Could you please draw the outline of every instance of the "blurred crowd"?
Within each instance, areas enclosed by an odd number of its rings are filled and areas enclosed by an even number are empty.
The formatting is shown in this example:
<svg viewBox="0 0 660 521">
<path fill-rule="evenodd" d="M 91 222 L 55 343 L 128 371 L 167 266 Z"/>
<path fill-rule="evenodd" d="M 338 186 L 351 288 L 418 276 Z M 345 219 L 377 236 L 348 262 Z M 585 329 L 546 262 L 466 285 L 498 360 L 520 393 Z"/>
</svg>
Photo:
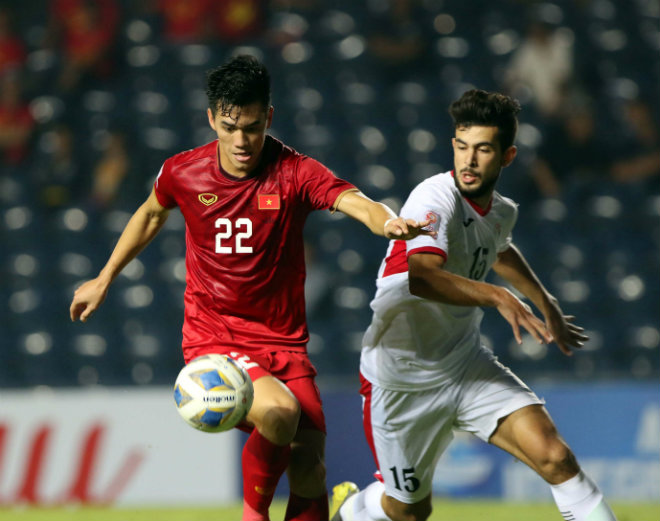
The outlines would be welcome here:
<svg viewBox="0 0 660 521">
<path fill-rule="evenodd" d="M 66 319 L 66 302 L 72 285 L 97 270 L 117 234 L 113 219 L 141 203 L 164 158 L 212 139 L 205 117 L 204 72 L 238 51 L 258 54 L 272 71 L 275 110 L 273 134 L 297 149 L 323 161 L 370 194 L 397 206 L 424 176 L 451 168 L 447 104 L 469 86 L 506 92 L 521 100 L 520 161 L 504 174 L 500 191 L 522 203 L 518 238 L 560 295 L 575 305 L 576 311 L 594 317 L 587 327 L 595 333 L 594 356 L 580 366 L 583 375 L 599 371 L 643 377 L 660 373 L 660 331 L 657 324 L 660 199 L 660 4 L 653 0 L 615 0 L 463 2 L 437 0 L 149 0 L 35 0 L 0 2 L 0 212 L 2 329 L 9 332 L 0 342 L 8 375 L 0 385 L 33 385 L 25 366 L 47 353 L 90 355 L 55 383 L 104 383 L 89 347 L 67 340 L 81 331 L 56 331 Z M 372 255 L 346 235 L 357 234 L 338 219 L 321 217 L 310 223 L 308 304 L 313 340 L 310 349 L 331 375 L 355 372 L 356 339 L 366 323 L 373 282 L 384 245 L 378 243 Z M 181 244 L 166 236 L 144 266 L 181 286 Z M 139 350 L 119 369 L 139 383 L 158 382 L 153 363 Z M 500 354 L 511 364 L 552 357 L 549 353 L 504 347 Z M 125 337 L 144 342 L 146 327 L 126 326 L 121 311 L 106 313 Z M 71 252 L 90 258 L 88 269 L 44 269 Z M 29 316 L 57 315 L 50 326 L 17 319 Z M 640 314 L 633 332 L 611 324 Z M 23 266 L 30 257 L 43 266 L 31 272 Z M 173 358 L 163 377 L 168 378 L 181 361 Z M 32 272 L 50 277 L 47 288 Z M 155 352 L 177 351 L 177 346 L 160 346 Z M 98 332 L 106 343 L 119 342 Z M 171 267 L 166 277 L 158 266 Z M 555 370 L 568 367 L 555 360 Z M 345 336 L 332 337 L 339 327 Z"/>
</svg>

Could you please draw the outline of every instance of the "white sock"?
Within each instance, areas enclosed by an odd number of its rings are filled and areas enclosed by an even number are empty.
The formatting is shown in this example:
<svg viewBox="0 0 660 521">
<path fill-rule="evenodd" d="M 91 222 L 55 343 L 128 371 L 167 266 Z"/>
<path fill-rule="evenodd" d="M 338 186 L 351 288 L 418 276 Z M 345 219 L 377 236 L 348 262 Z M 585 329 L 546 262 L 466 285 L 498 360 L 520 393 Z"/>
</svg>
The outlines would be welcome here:
<svg viewBox="0 0 660 521">
<path fill-rule="evenodd" d="M 385 513 L 382 507 L 381 501 L 385 488 L 381 481 L 376 481 L 363 490 L 347 499 L 340 509 L 340 514 L 343 521 L 392 521 Z"/>
<path fill-rule="evenodd" d="M 616 518 L 605 501 L 602 494 L 595 483 L 585 474 L 581 470 L 577 475 L 562 483 L 557 485 L 551 485 L 551 490 L 556 503 L 561 514 L 566 521 L 616 521 Z"/>
</svg>

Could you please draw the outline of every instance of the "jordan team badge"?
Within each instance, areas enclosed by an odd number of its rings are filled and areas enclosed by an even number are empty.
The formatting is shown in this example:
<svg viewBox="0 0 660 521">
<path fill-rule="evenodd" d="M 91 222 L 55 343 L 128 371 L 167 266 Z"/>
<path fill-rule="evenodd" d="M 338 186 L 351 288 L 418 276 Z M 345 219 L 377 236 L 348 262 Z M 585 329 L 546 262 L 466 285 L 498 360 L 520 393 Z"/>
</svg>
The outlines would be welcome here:
<svg viewBox="0 0 660 521">
<path fill-rule="evenodd" d="M 431 222 L 424 228 L 424 230 L 431 231 L 437 233 L 439 229 L 440 225 L 440 221 L 441 219 L 439 215 L 432 211 L 428 211 L 425 218 Z"/>
<path fill-rule="evenodd" d="M 210 193 L 199 193 L 198 196 L 199 201 L 203 203 L 204 205 L 209 206 L 213 204 L 218 200 L 218 196 L 214 194 Z"/>
<path fill-rule="evenodd" d="M 279 194 L 258 194 L 258 210 L 280 210 L 280 201 Z"/>
</svg>

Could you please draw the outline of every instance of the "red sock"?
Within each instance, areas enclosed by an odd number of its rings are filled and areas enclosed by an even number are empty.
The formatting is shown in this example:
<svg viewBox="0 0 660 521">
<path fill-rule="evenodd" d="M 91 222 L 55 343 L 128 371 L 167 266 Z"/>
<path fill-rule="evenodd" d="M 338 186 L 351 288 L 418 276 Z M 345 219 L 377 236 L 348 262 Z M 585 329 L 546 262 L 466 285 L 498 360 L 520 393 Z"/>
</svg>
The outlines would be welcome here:
<svg viewBox="0 0 660 521">
<path fill-rule="evenodd" d="M 291 493 L 289 497 L 287 508 L 284 521 L 323 521 L 328 519 L 328 498 L 327 493 L 317 498 L 304 498 Z"/>
<path fill-rule="evenodd" d="M 242 456 L 243 490 L 244 504 L 250 506 L 249 510 L 244 508 L 243 521 L 258 519 L 259 514 L 263 519 L 268 520 L 268 510 L 273 498 L 274 493 L 279 480 L 289 463 L 290 445 L 280 446 L 274 444 L 261 435 L 255 428 L 243 447 Z"/>
</svg>

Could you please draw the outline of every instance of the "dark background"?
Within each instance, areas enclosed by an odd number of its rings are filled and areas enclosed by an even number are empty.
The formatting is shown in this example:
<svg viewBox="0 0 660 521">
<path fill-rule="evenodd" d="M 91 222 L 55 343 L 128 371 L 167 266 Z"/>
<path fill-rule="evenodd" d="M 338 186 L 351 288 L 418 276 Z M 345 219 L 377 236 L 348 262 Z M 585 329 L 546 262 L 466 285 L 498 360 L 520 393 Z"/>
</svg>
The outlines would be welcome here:
<svg viewBox="0 0 660 521">
<path fill-rule="evenodd" d="M 486 310 L 483 340 L 524 379 L 656 380 L 660 374 L 659 294 L 660 142 L 658 131 L 660 12 L 658 1 L 493 2 L 407 1 L 204 1 L 46 0 L 0 3 L 0 387 L 123 385 L 171 385 L 183 362 L 180 349 L 184 279 L 184 223 L 175 210 L 160 235 L 117 279 L 102 309 L 87 324 L 71 324 L 67 312 L 75 287 L 99 272 L 131 213 L 144 200 L 163 161 L 172 154 L 214 139 L 206 119 L 205 71 L 244 51 L 259 56 L 271 70 L 275 111 L 272 135 L 324 163 L 369 195 L 398 209 L 413 186 L 425 177 L 452 168 L 450 102 L 472 86 L 511 93 L 523 103 L 516 163 L 504 170 L 498 191 L 521 204 L 514 239 L 550 290 L 592 338 L 578 355 L 566 359 L 554 346 L 516 345 L 509 327 L 494 310 Z M 315 213 L 307 224 L 309 349 L 323 386 L 357 384 L 360 337 L 369 322 L 374 280 L 388 243 L 340 215 Z M 533 67 L 515 64 L 523 52 L 542 68 L 526 79 Z M 535 81 L 543 76 L 549 93 L 539 92 Z"/>
</svg>

